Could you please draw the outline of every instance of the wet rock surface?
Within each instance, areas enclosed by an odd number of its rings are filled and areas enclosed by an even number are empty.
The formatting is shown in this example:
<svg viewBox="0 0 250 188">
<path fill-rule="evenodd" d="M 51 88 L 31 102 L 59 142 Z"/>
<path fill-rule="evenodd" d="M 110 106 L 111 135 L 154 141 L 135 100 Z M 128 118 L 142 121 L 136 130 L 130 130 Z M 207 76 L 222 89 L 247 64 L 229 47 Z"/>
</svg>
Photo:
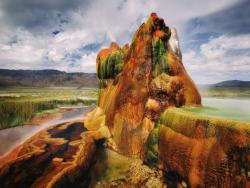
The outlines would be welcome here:
<svg viewBox="0 0 250 188">
<path fill-rule="evenodd" d="M 92 162 L 92 156 L 95 151 L 95 143 L 92 137 L 85 136 L 86 130 L 82 123 L 69 123 L 58 125 L 38 133 L 13 151 L 8 155 L 1 159 L 0 177 L 1 187 L 64 187 L 81 185 L 82 186 L 88 184 L 87 172 Z M 77 182 L 77 179 L 81 176 L 86 176 L 86 181 Z"/>
</svg>

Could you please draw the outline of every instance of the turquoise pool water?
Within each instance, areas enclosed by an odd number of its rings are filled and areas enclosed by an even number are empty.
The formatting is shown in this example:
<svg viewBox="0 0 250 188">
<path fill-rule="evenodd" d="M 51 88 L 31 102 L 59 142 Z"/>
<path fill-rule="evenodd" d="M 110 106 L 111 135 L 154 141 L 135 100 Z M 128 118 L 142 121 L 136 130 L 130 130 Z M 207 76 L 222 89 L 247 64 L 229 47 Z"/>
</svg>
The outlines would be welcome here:
<svg viewBox="0 0 250 188">
<path fill-rule="evenodd" d="M 203 107 L 185 107 L 184 110 L 193 112 L 205 115 L 216 116 L 222 117 L 228 119 L 238 120 L 245 121 L 250 121 L 250 98 L 216 98 L 210 97 L 212 98 L 202 98 L 202 101 Z"/>
</svg>

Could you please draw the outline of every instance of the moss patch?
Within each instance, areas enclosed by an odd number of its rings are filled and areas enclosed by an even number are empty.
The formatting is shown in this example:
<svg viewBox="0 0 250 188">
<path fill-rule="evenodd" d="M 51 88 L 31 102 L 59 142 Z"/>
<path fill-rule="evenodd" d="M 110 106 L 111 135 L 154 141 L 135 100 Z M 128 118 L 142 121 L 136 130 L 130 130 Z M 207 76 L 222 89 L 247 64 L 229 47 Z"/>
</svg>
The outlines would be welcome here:
<svg viewBox="0 0 250 188">
<path fill-rule="evenodd" d="M 103 59 L 99 65 L 98 72 L 98 76 L 101 80 L 106 79 L 113 79 L 122 71 L 123 65 L 122 61 L 125 54 L 124 50 L 120 50 L 122 51 L 117 51 L 113 52 L 109 55 L 104 60 Z"/>
<path fill-rule="evenodd" d="M 153 65 L 153 76 L 156 77 L 162 73 L 164 72 L 167 73 L 169 72 L 169 66 L 167 62 L 166 52 L 165 47 L 161 39 L 153 39 L 152 42 L 152 47 Z"/>
<path fill-rule="evenodd" d="M 186 111 L 182 109 L 178 108 L 169 108 L 162 113 L 159 120 L 159 123 L 169 127 L 174 130 L 189 137 L 193 135 L 198 126 L 203 126 L 204 130 L 205 137 L 219 136 L 222 131 L 240 131 L 238 130 L 249 132 L 250 130 L 250 123 L 238 121 L 230 120 L 209 116 L 202 115 Z"/>
<path fill-rule="evenodd" d="M 151 166 L 153 166 L 157 164 L 158 160 L 158 144 L 159 140 L 160 132 L 162 126 L 159 123 L 153 130 L 150 134 L 147 141 L 145 149 L 144 157 L 144 161 Z"/>
</svg>

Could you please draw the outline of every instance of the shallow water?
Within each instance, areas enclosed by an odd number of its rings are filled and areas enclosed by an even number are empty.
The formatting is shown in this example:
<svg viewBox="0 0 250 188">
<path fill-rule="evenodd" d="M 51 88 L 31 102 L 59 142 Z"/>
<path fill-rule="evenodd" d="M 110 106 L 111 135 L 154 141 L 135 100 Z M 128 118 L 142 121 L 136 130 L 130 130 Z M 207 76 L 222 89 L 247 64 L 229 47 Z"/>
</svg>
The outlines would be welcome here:
<svg viewBox="0 0 250 188">
<path fill-rule="evenodd" d="M 228 119 L 246 121 L 250 121 L 250 99 L 248 98 L 214 98 L 210 97 L 212 98 L 203 98 L 202 101 L 204 108 L 190 108 L 186 110 L 201 114 L 208 115 L 217 116 L 222 117 Z"/>
<path fill-rule="evenodd" d="M 13 149 L 19 145 L 38 132 L 44 129 L 54 125 L 72 121 L 77 121 L 81 119 L 83 115 L 83 114 L 92 109 L 96 106 L 93 105 L 92 106 L 78 107 L 74 108 L 74 110 L 62 113 L 60 117 L 56 117 L 45 122 L 40 125 L 27 125 L 19 126 L 2 130 L 0 130 L 0 157 L 6 154 Z"/>
</svg>

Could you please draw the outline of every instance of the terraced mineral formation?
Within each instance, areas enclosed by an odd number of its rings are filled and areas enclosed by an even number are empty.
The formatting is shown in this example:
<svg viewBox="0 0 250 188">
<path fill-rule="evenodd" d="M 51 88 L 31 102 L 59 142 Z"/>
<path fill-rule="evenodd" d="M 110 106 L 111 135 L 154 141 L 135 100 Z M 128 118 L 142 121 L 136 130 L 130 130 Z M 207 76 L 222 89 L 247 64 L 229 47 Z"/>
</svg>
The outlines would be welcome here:
<svg viewBox="0 0 250 188">
<path fill-rule="evenodd" d="M 150 165 L 155 165 L 164 170 L 170 176 L 174 175 L 187 182 L 190 187 L 250 187 L 250 180 L 250 123 L 227 120 L 211 117 L 205 117 L 191 113 L 175 108 L 169 108 L 162 113 L 157 125 L 150 135 L 147 144 L 145 154 L 145 161 Z"/>
</svg>

